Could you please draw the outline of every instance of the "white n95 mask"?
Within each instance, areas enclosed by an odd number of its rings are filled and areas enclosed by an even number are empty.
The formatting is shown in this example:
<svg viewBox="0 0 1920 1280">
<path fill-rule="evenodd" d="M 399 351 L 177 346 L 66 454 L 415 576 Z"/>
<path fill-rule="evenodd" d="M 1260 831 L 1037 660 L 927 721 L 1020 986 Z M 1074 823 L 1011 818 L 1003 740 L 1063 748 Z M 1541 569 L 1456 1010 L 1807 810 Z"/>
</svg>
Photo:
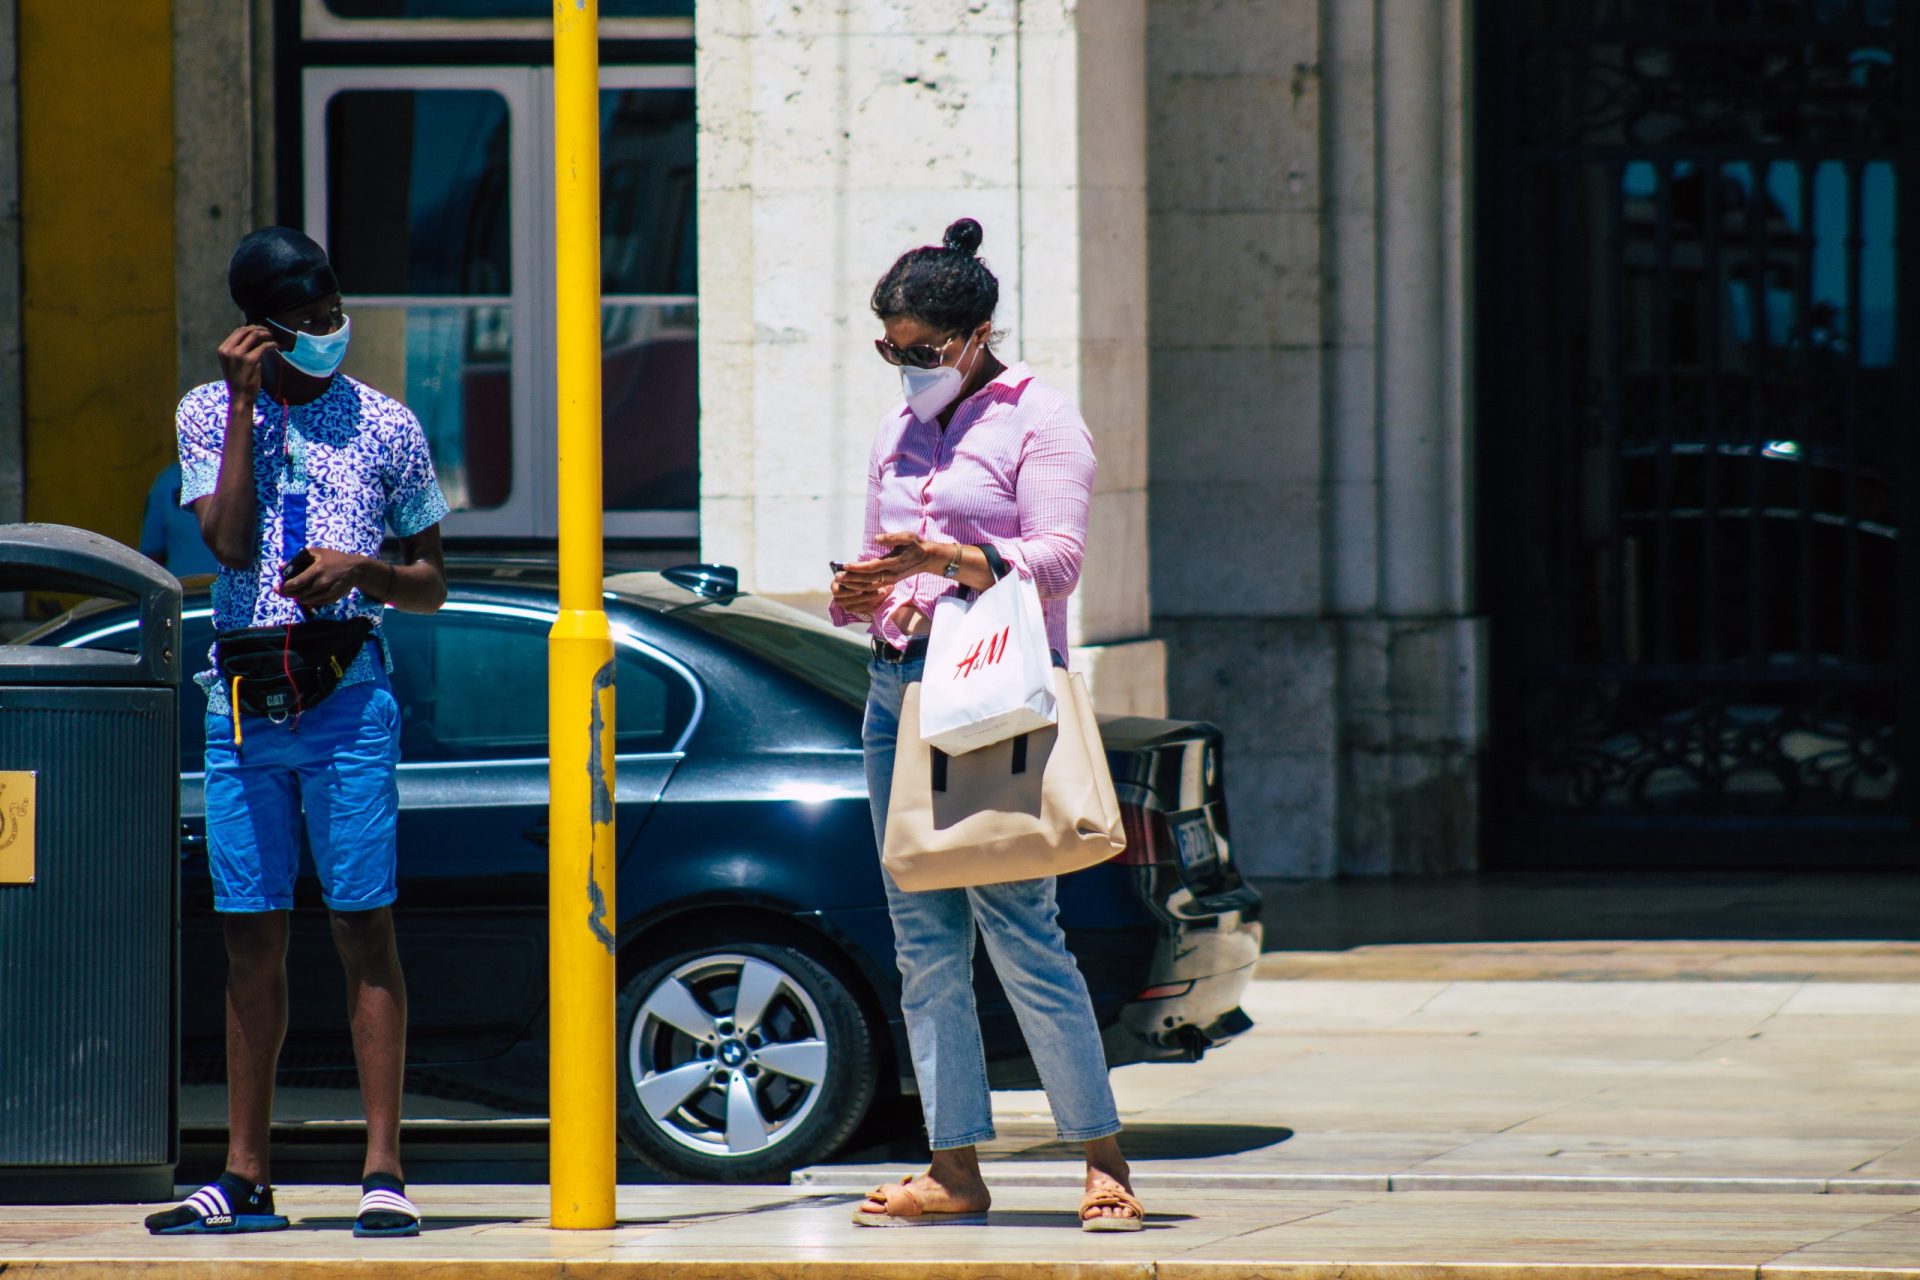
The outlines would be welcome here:
<svg viewBox="0 0 1920 1280">
<path fill-rule="evenodd" d="M 903 365 L 900 371 L 903 393 L 908 407 L 918 421 L 925 423 L 933 420 L 957 399 L 966 379 L 958 367 L 941 365 L 931 369 L 920 369 Z M 960 359 L 964 362 L 974 340 L 970 337 Z"/>
</svg>

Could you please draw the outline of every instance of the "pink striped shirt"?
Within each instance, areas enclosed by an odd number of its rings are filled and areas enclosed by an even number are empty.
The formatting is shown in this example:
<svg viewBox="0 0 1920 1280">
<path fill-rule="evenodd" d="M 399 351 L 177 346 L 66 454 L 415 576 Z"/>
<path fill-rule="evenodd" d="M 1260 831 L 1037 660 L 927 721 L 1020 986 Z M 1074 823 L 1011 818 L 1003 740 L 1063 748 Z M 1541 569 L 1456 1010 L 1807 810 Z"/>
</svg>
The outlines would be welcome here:
<svg viewBox="0 0 1920 1280">
<path fill-rule="evenodd" d="M 1067 601 L 1080 579 L 1096 465 L 1091 435 L 1077 408 L 1062 392 L 1037 380 L 1023 362 L 1012 366 L 959 405 L 944 433 L 937 422 L 921 423 L 903 405 L 881 423 L 870 458 L 862 558 L 877 558 L 887 551 L 875 541 L 882 533 L 911 532 L 923 540 L 993 546 L 1010 565 L 1037 584 L 1051 647 L 1066 656 Z M 958 588 L 938 573 L 923 573 L 901 581 L 875 613 L 868 631 L 900 650 L 909 642 L 892 617 L 909 602 L 930 616 L 936 599 Z M 829 610 L 836 626 L 861 621 L 835 605 Z"/>
</svg>

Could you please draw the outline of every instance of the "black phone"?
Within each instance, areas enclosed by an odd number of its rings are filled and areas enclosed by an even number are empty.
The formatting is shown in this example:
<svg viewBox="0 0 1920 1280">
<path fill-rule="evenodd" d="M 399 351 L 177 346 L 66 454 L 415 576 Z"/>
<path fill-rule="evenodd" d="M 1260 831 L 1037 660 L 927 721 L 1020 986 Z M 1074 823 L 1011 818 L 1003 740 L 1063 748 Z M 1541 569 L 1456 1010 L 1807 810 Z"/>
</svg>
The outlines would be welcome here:
<svg viewBox="0 0 1920 1280">
<path fill-rule="evenodd" d="M 836 574 L 844 572 L 848 566 L 843 562 L 829 560 L 830 569 Z"/>
<path fill-rule="evenodd" d="M 282 583 L 288 579 L 297 576 L 313 565 L 314 559 L 311 549 L 303 547 L 286 565 L 282 574 Z"/>
</svg>

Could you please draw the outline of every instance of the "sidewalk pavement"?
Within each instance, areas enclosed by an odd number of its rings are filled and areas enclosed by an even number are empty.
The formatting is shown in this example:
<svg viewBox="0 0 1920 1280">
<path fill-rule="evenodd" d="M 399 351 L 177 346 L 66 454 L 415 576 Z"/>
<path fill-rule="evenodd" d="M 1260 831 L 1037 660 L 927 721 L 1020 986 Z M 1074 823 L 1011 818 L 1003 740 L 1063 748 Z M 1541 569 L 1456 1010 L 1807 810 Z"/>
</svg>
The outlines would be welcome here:
<svg viewBox="0 0 1920 1280">
<path fill-rule="evenodd" d="M 1090 1277 L 1515 1280 L 1519 1277 L 1761 1277 L 1920 1276 L 1920 957 L 1859 947 L 1580 944 L 1581 948 L 1364 949 L 1341 960 L 1277 954 L 1262 962 L 1266 977 L 1248 995 L 1256 1030 L 1198 1066 L 1138 1066 L 1114 1075 L 1152 1230 L 1129 1236 L 1087 1236 L 1074 1229 L 1075 1153 L 1052 1140 L 1039 1094 L 999 1095 L 999 1138 L 986 1152 L 997 1198 L 991 1227 L 856 1232 L 845 1220 L 859 1191 L 915 1167 L 910 1143 L 796 1175 L 794 1187 L 623 1187 L 620 1228 L 604 1233 L 547 1232 L 545 1187 L 416 1187 L 430 1226 L 418 1241 L 359 1242 L 347 1233 L 354 1195 L 345 1187 L 287 1187 L 282 1201 L 297 1229 L 265 1237 L 153 1240 L 139 1230 L 132 1206 L 0 1209 L 0 1268 L 42 1276 L 333 1277 L 350 1264 L 362 1276 L 835 1278 Z"/>
<path fill-rule="evenodd" d="M 1635 944 L 1609 956 L 1603 948 L 1428 948 L 1431 969 L 1499 963 L 1506 972 L 1549 974 L 1544 980 L 1261 979 L 1245 1001 L 1256 1028 L 1202 1065 L 1131 1066 L 1113 1077 L 1142 1185 L 1360 1190 L 1687 1190 L 1920 1194 L 1920 948 L 1878 958 L 1880 981 L 1827 981 L 1830 968 L 1860 979 L 1869 969 L 1852 944 L 1690 948 L 1674 944 L 1647 955 Z M 1043 1094 L 998 1094 L 1001 1138 L 987 1149 L 997 1180 L 1052 1183 L 1077 1179 L 1071 1151 L 1052 1143 Z M 1819 973 L 1817 980 L 1647 980 L 1640 974 L 1678 959 L 1694 974 Z M 862 1189 L 890 1165 L 804 1171 L 802 1185 Z M 1263 959 L 1265 973 L 1288 973 L 1322 961 L 1276 953 Z M 1374 948 L 1378 968 L 1413 972 L 1412 958 Z M 1349 971 L 1365 971 L 1369 956 L 1349 952 Z M 1558 979 L 1571 963 L 1590 980 Z"/>
</svg>

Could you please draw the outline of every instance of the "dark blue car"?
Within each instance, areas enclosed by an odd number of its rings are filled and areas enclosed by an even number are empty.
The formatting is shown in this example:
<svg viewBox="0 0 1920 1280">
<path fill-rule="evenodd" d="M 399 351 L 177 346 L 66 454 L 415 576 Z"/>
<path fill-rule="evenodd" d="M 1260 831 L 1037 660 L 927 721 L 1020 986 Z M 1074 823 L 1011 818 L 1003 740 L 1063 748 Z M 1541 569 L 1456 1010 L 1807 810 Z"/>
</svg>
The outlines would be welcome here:
<svg viewBox="0 0 1920 1280">
<path fill-rule="evenodd" d="M 758 1180 L 831 1156 L 879 1098 L 912 1091 L 888 918 L 871 828 L 860 746 L 868 650 L 859 638 L 785 606 L 736 591 L 728 571 L 696 568 L 611 576 L 605 597 L 616 639 L 620 1130 L 634 1153 L 663 1171 L 703 1180 Z M 385 624 L 403 718 L 398 925 L 412 1004 L 409 1086 L 532 1116 L 544 1114 L 546 1095 L 547 634 L 557 607 L 552 565 L 491 561 L 451 567 L 449 604 L 430 618 L 389 611 Z M 1260 950 L 1259 895 L 1235 871 L 1227 836 L 1220 733 L 1206 724 L 1109 717 L 1101 725 L 1130 834 L 1125 855 L 1061 880 L 1061 916 L 1090 987 L 1111 1063 L 1191 1060 L 1250 1025 L 1238 1004 Z M 223 948 L 211 901 L 200 793 L 204 702 L 192 684 L 182 694 L 184 1064 L 187 1082 L 221 1079 Z M 289 1085 L 352 1068 L 338 966 L 310 867 L 300 883 L 290 962 L 292 1024 L 282 1064 Z M 983 959 L 979 1002 L 994 1083 L 1005 1088 L 1036 1083 L 1012 1014 Z M 30 643 L 131 648 L 134 619 L 125 606 L 91 604 L 37 630 Z M 748 1048 L 746 1106 L 730 1104 L 709 1044 L 716 1026 Z M 187 592 L 183 633 L 190 671 L 212 640 L 203 582 Z"/>
</svg>

